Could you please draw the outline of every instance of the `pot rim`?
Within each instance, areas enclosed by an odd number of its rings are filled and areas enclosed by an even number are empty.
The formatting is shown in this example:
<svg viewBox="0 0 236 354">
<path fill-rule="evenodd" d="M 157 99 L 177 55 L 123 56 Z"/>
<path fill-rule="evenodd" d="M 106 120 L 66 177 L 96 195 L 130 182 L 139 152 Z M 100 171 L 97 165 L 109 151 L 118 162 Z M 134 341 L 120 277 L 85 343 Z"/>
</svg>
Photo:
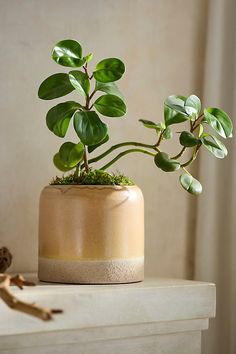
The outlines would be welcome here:
<svg viewBox="0 0 236 354">
<path fill-rule="evenodd" d="M 71 188 L 80 189 L 120 189 L 118 190 L 124 189 L 128 189 L 139 188 L 136 184 L 134 185 L 78 185 L 74 184 L 62 185 L 57 184 L 59 185 L 54 184 L 56 185 L 47 185 L 43 188 L 56 189 L 73 189 Z"/>
</svg>

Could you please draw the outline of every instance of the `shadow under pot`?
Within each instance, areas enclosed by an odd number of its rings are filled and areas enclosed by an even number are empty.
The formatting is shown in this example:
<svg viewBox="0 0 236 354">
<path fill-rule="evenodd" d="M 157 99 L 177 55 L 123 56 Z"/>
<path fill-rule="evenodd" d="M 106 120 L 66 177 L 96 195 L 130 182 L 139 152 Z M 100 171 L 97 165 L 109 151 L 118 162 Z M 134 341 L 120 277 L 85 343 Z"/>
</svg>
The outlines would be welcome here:
<svg viewBox="0 0 236 354">
<path fill-rule="evenodd" d="M 127 283 L 142 281 L 144 277 L 144 204 L 142 192 L 137 186 L 114 186 L 92 185 L 86 186 L 60 185 L 52 185 L 44 188 L 40 198 L 39 223 L 39 266 L 38 275 L 40 280 L 51 282 L 86 284 L 104 284 Z"/>
</svg>

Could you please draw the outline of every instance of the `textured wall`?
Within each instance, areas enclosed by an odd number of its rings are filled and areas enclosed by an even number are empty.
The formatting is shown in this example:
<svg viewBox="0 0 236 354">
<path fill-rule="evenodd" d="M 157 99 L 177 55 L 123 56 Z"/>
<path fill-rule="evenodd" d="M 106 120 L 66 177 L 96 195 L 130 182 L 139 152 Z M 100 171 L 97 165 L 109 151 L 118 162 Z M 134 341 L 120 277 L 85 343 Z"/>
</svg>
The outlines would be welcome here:
<svg viewBox="0 0 236 354">
<path fill-rule="evenodd" d="M 13 271 L 28 271 L 35 270 L 37 266 L 37 223 L 38 201 L 40 190 L 57 172 L 50 160 L 61 144 L 61 140 L 48 131 L 45 125 L 45 113 L 50 106 L 64 100 L 64 98 L 49 102 L 40 101 L 37 97 L 37 88 L 41 81 L 52 73 L 64 71 L 63 67 L 58 67 L 50 58 L 51 47 L 59 40 L 67 38 L 78 39 L 84 46 L 85 52 L 95 52 L 94 63 L 103 58 L 115 56 L 122 58 L 126 64 L 127 70 L 124 79 L 120 82 L 128 107 L 128 113 L 125 119 L 105 119 L 111 123 L 112 139 L 113 143 L 130 139 L 134 140 L 152 142 L 154 138 L 152 132 L 141 127 L 137 120 L 141 118 L 162 120 L 163 102 L 166 96 L 173 93 L 190 94 L 194 92 L 201 95 L 202 64 L 204 57 L 204 19 L 206 1 L 202 0 L 92 0 L 83 1 L 77 0 L 0 0 L 0 33 L 1 53 L 0 57 L 1 79 L 0 83 L 1 89 L 0 101 L 1 113 L 0 145 L 1 187 L 0 244 L 4 244 L 12 250 L 14 257 Z M 133 177 L 144 193 L 146 204 L 146 274 L 173 277 L 189 276 L 191 272 L 191 250 L 194 231 L 194 206 L 188 195 L 179 187 L 177 174 L 166 175 L 155 168 L 151 158 L 144 156 L 131 155 L 118 163 L 116 168 Z"/>
</svg>

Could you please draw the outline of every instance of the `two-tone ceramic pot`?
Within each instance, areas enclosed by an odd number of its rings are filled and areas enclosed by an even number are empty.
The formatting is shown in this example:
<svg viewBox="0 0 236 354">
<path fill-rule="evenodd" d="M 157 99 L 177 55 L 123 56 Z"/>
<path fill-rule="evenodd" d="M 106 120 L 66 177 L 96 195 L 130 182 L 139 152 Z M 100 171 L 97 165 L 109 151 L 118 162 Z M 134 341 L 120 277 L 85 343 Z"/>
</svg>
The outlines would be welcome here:
<svg viewBox="0 0 236 354">
<path fill-rule="evenodd" d="M 43 281 L 66 283 L 93 284 L 126 283 L 142 281 L 144 276 L 144 205 L 142 192 L 137 186 L 73 185 L 52 185 L 44 188 L 41 194 L 40 201 L 39 224 L 39 279 Z"/>
</svg>

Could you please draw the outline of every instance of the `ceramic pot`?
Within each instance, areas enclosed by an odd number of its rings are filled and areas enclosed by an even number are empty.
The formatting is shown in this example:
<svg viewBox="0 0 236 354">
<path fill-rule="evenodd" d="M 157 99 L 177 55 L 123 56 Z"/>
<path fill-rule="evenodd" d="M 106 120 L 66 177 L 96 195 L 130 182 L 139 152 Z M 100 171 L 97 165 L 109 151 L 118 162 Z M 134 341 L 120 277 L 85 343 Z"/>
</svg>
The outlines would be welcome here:
<svg viewBox="0 0 236 354">
<path fill-rule="evenodd" d="M 41 194 L 40 201 L 39 224 L 39 279 L 43 281 L 69 283 L 92 284 L 126 283 L 142 281 L 144 276 L 144 205 L 142 191 L 136 186 L 112 186 L 94 185 L 86 186 L 60 185 L 52 185 L 44 188 Z"/>
</svg>

